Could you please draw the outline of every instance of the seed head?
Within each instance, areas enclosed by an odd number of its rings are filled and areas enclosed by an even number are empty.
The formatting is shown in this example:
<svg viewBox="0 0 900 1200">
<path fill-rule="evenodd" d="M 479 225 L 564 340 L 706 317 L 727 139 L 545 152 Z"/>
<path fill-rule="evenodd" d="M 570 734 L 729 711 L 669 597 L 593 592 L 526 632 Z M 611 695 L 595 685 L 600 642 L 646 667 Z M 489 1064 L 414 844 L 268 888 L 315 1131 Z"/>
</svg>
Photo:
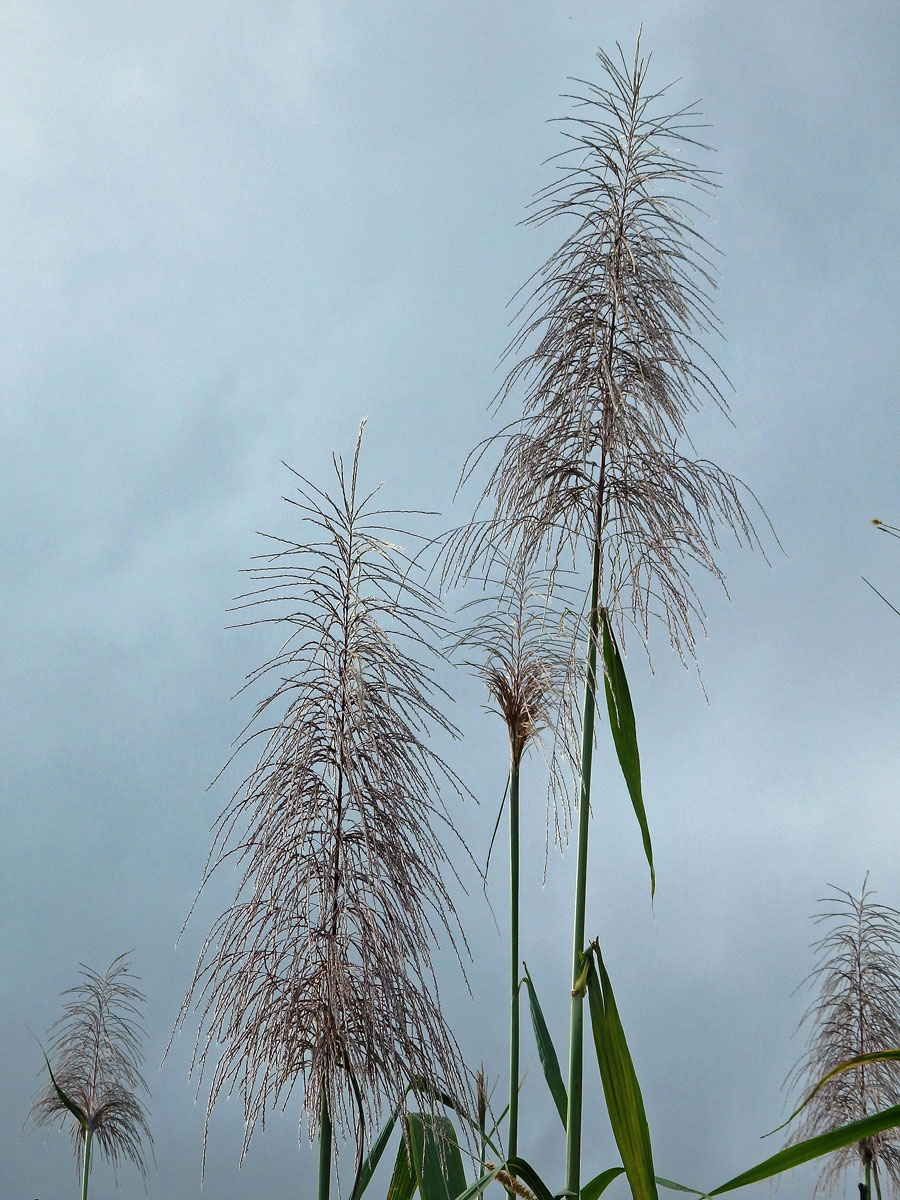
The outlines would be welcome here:
<svg viewBox="0 0 900 1200">
<path fill-rule="evenodd" d="M 147 1177 L 145 1141 L 153 1151 L 144 1098 L 150 1094 L 140 1070 L 144 1034 L 140 1021 L 140 1008 L 146 997 L 135 987 L 127 954 L 116 958 L 102 975 L 81 964 L 80 973 L 84 981 L 61 994 L 67 999 L 62 1015 L 52 1028 L 47 1057 L 51 1072 L 34 1099 L 26 1124 L 43 1125 L 54 1123 L 68 1126 L 77 1162 L 82 1158 L 85 1139 L 90 1130 L 93 1142 L 117 1171 L 120 1160 L 129 1159 Z M 78 1116 L 63 1099 L 60 1092 L 76 1107 Z"/>
<path fill-rule="evenodd" d="M 427 743 L 434 732 L 456 733 L 437 705 L 442 696 L 426 660 L 446 634 L 437 601 L 418 578 L 418 566 L 395 543 L 397 513 L 373 508 L 373 493 L 359 498 L 359 441 L 349 474 L 336 457 L 337 492 L 333 498 L 301 476 L 292 504 L 305 520 L 299 540 L 278 538 L 251 573 L 257 586 L 238 603 L 248 623 L 272 623 L 284 636 L 278 653 L 248 677 L 248 685 L 269 684 L 235 751 L 260 743 L 256 764 L 219 818 L 203 885 L 229 862 L 242 865 L 241 890 L 208 935 L 178 1022 L 183 1023 L 192 1005 L 201 1011 L 193 1068 L 200 1082 L 210 1072 L 207 1124 L 220 1094 L 240 1090 L 245 1118 L 244 1155 L 256 1126 L 299 1085 L 310 1139 L 317 1133 L 323 1094 L 334 1126 L 354 1136 L 360 1154 L 372 1118 L 383 1103 L 402 1103 L 406 1087 L 416 1079 L 419 1104 L 433 1109 L 441 1088 L 464 1100 L 468 1084 L 456 1043 L 441 1017 L 430 954 L 439 935 L 455 948 L 465 942 L 441 874 L 450 861 L 432 826 L 436 820 L 454 829 L 440 796 L 440 785 L 463 792 L 457 776 Z"/>
</svg>

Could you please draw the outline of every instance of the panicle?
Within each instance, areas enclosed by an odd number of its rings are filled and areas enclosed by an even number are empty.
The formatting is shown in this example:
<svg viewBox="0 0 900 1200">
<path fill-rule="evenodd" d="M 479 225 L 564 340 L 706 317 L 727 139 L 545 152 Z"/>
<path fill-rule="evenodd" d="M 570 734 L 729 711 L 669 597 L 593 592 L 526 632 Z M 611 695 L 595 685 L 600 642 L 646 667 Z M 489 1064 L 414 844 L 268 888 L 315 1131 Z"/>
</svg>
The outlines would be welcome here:
<svg viewBox="0 0 900 1200">
<path fill-rule="evenodd" d="M 350 470 L 335 457 L 336 491 L 332 497 L 302 476 L 291 503 L 305 520 L 302 540 L 271 538 L 272 548 L 251 570 L 255 588 L 237 602 L 242 624 L 272 623 L 284 636 L 279 650 L 248 678 L 246 686 L 267 685 L 234 753 L 257 745 L 256 762 L 217 821 L 213 846 L 200 890 L 229 863 L 240 866 L 242 883 L 232 905 L 215 922 L 205 942 L 178 1024 L 196 1007 L 201 1015 L 192 1071 L 210 1080 L 207 1125 L 218 1097 L 239 1090 L 246 1116 L 242 1159 L 255 1128 L 299 1086 L 310 1139 L 317 1134 L 323 1095 L 333 1124 L 346 1135 L 351 1132 L 361 1155 L 373 1115 L 385 1103 L 404 1103 L 405 1088 L 415 1081 L 420 1105 L 433 1110 L 443 1089 L 465 1102 L 470 1088 L 457 1044 L 441 1016 L 430 949 L 442 939 L 456 951 L 466 943 L 441 874 L 451 863 L 434 826 L 456 833 L 440 788 L 462 795 L 464 785 L 429 743 L 435 733 L 457 733 L 439 708 L 443 696 L 429 660 L 446 633 L 442 613 L 415 560 L 397 545 L 399 513 L 374 507 L 374 493 L 359 495 L 359 441 Z"/>
</svg>

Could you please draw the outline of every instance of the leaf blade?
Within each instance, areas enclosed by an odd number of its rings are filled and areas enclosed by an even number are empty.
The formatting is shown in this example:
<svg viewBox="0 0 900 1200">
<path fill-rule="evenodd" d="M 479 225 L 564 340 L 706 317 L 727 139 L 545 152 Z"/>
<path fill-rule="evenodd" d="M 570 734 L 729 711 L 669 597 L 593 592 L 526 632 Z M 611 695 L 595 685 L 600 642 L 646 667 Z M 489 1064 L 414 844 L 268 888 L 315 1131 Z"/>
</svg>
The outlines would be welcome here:
<svg viewBox="0 0 900 1200">
<path fill-rule="evenodd" d="M 623 664 L 606 609 L 601 610 L 602 632 L 602 650 L 604 666 L 604 681 L 610 725 L 617 755 L 639 825 L 644 849 L 651 875 L 651 900 L 655 894 L 655 870 L 650 836 L 642 794 L 640 763 L 633 706 Z"/>
<path fill-rule="evenodd" d="M 581 1188 L 580 1200 L 596 1200 L 611 1183 L 625 1171 L 622 1166 L 607 1169 L 596 1176 Z"/>
<path fill-rule="evenodd" d="M 900 1126 L 900 1104 L 868 1117 L 788 1147 L 706 1194 L 711 1197 L 770 1178 L 816 1158 L 890 1128 Z"/>
<path fill-rule="evenodd" d="M 610 982 L 596 941 L 588 960 L 587 987 L 592 1029 L 600 1074 L 610 1122 L 634 1200 L 658 1200 L 648 1125 L 639 1085 L 616 1006 Z"/>
<path fill-rule="evenodd" d="M 386 1200 L 412 1200 L 417 1184 L 411 1160 L 414 1151 L 412 1146 L 407 1144 L 406 1139 L 401 1138 L 393 1173 L 388 1189 Z"/>
<path fill-rule="evenodd" d="M 352 1200 L 356 1200 L 363 1195 L 380 1161 L 398 1119 L 400 1110 L 398 1105 L 392 1111 L 388 1119 L 382 1127 L 373 1143 L 368 1155 L 362 1163 L 350 1194 Z"/>
<path fill-rule="evenodd" d="M 792 1114 L 780 1125 L 764 1136 L 768 1137 L 786 1127 L 810 1102 L 821 1089 L 833 1078 L 840 1074 L 857 1066 L 875 1062 L 885 1061 L 900 1060 L 900 1049 L 892 1049 L 869 1052 L 855 1056 L 839 1064 L 824 1075 Z"/>
<path fill-rule="evenodd" d="M 419 1113 L 410 1113 L 407 1118 L 413 1155 L 413 1167 L 422 1200 L 453 1200 L 467 1189 L 467 1185 L 456 1133 L 450 1120 L 444 1116 L 432 1118 Z M 435 1122 L 440 1122 L 443 1130 L 440 1134 L 435 1129 Z"/>
<path fill-rule="evenodd" d="M 525 1160 L 517 1156 L 510 1156 L 506 1162 L 506 1166 L 509 1174 L 522 1180 L 531 1190 L 539 1200 L 554 1200 L 553 1194 L 532 1166 Z"/>
<path fill-rule="evenodd" d="M 547 1084 L 565 1130 L 567 1121 L 568 1100 L 566 1087 L 562 1077 L 559 1060 L 554 1046 L 526 963 L 525 968 L 525 979 L 533 1028 L 539 1056 Z"/>
</svg>

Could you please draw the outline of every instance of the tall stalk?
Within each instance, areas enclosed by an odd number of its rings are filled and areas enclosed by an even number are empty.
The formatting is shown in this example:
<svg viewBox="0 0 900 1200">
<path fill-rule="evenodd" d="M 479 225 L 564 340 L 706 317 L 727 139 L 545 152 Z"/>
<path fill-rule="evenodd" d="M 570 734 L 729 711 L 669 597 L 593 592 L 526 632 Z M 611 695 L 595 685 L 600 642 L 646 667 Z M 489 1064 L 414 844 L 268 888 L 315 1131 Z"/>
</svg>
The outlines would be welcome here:
<svg viewBox="0 0 900 1200">
<path fill-rule="evenodd" d="M 711 245 L 696 228 L 697 195 L 717 188 L 711 172 L 691 159 L 703 147 L 695 108 L 668 106 L 666 91 L 647 87 L 649 63 L 638 42 L 632 62 L 597 51 L 604 77 L 599 84 L 579 83 L 575 114 L 564 123 L 568 147 L 552 159 L 555 175 L 536 198 L 527 223 L 559 222 L 568 229 L 559 247 L 534 274 L 521 306 L 517 329 L 505 353 L 512 363 L 494 406 L 521 400 L 521 412 L 474 448 L 463 469 L 462 482 L 470 478 L 492 449 L 500 451 L 480 494 L 487 513 L 476 514 L 450 545 L 448 576 L 472 578 L 511 560 L 548 568 L 552 585 L 562 564 L 592 561 L 586 663 L 572 647 L 559 717 L 565 729 L 583 682 L 578 832 L 569 1062 L 566 1186 L 577 1198 L 580 1176 L 582 1097 L 582 996 L 577 993 L 584 947 L 590 781 L 598 644 L 604 611 L 621 633 L 629 623 L 646 642 L 652 618 L 661 620 L 671 645 L 685 661 L 695 653 L 694 625 L 702 627 L 704 615 L 691 575 L 697 564 L 722 583 L 716 555 L 722 525 L 757 547 L 760 543 L 744 507 L 741 482 L 708 460 L 689 456 L 688 415 L 708 400 L 727 414 L 724 377 L 702 343 L 719 329 L 711 298 L 715 285 Z M 634 778 L 627 780 L 649 857 L 649 836 Z"/>
<path fill-rule="evenodd" d="M 506 574 L 496 594 L 486 595 L 463 607 L 477 606 L 480 615 L 456 638 L 454 650 L 464 646 L 477 649 L 477 656 L 466 661 L 479 672 L 506 726 L 509 742 L 509 891 L 510 899 L 509 986 L 510 990 L 509 1083 L 507 1154 L 513 1157 L 518 1149 L 520 1017 L 519 989 L 521 962 L 519 934 L 520 852 L 520 774 L 522 758 L 530 743 L 539 741 L 557 705 L 568 661 L 560 635 L 550 630 L 546 602 L 546 579 L 528 572 L 521 562 L 516 565 L 506 564 Z"/>
<path fill-rule="evenodd" d="M 582 740 L 574 912 L 573 965 L 570 1017 L 568 1105 L 566 1133 L 566 1188 L 577 1197 L 580 1193 L 580 1183 L 583 1071 L 583 1023 L 584 989 L 579 986 L 585 942 L 585 919 L 591 780 L 595 706 L 597 646 L 599 638 L 599 592 L 600 542 L 598 529 L 592 556 L 592 575 L 585 684 L 582 723 Z"/>
<path fill-rule="evenodd" d="M 87 1200 L 91 1155 L 91 1145 L 93 1133 L 93 1129 L 89 1126 L 85 1133 L 83 1161 L 82 1184 L 82 1200 Z"/>
<path fill-rule="evenodd" d="M 321 1100 L 319 1134 L 319 1159 L 318 1200 L 329 1200 L 332 1160 L 332 1125 L 328 1105 L 327 1091 L 323 1085 Z"/>
<path fill-rule="evenodd" d="M 519 1082 L 519 977 L 520 966 L 519 943 L 519 763 L 512 755 L 509 779 L 510 828 L 509 833 L 510 873 L 510 965 L 511 969 L 510 1016 L 509 1107 L 508 1140 L 508 1153 L 511 1157 L 517 1154 Z"/>
</svg>

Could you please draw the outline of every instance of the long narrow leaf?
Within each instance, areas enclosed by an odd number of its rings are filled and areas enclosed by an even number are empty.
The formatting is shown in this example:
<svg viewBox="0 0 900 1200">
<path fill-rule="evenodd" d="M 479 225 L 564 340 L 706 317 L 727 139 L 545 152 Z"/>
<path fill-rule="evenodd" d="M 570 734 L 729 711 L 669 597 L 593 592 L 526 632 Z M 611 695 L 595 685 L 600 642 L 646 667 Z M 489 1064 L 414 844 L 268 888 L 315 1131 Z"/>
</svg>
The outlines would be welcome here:
<svg viewBox="0 0 900 1200">
<path fill-rule="evenodd" d="M 478 1179 L 456 1198 L 456 1200 L 472 1200 L 473 1197 L 481 1196 L 488 1184 L 494 1180 L 505 1168 L 504 1163 L 493 1167 Z"/>
<path fill-rule="evenodd" d="M 407 1117 L 414 1169 L 420 1192 L 421 1200 L 453 1200 L 466 1190 L 467 1184 L 455 1131 L 448 1117 L 430 1118 L 418 1113 L 411 1113 Z M 439 1120 L 444 1128 L 440 1135 L 433 1126 Z"/>
<path fill-rule="evenodd" d="M 770 1136 L 787 1126 L 810 1102 L 824 1085 L 840 1073 L 851 1069 L 857 1066 L 875 1062 L 885 1061 L 900 1060 L 900 1048 L 870 1052 L 855 1056 L 841 1063 L 824 1075 L 795 1111 L 780 1125 L 764 1136 Z"/>
<path fill-rule="evenodd" d="M 581 1188 L 581 1200 L 596 1200 L 614 1180 L 624 1173 L 624 1167 L 619 1166 L 605 1170 L 597 1175 Z"/>
<path fill-rule="evenodd" d="M 651 875 L 651 899 L 655 893 L 655 872 L 650 835 L 642 795 L 641 774 L 634 713 L 624 668 L 606 610 L 601 609 L 605 691 L 611 728 L 618 758 L 640 828 L 645 852 Z"/>
<path fill-rule="evenodd" d="M 54 1075 L 48 1057 L 41 1047 L 50 1078 L 52 1083 L 60 1101 L 75 1117 L 81 1125 L 83 1129 L 87 1130 L 89 1125 L 88 1119 L 78 1104 L 70 1099 L 57 1082 Z"/>
<path fill-rule="evenodd" d="M 474 1131 L 479 1137 L 484 1136 L 485 1143 L 498 1158 L 502 1157 L 502 1151 L 489 1135 L 480 1130 L 478 1123 L 454 1097 L 448 1093 L 438 1090 L 435 1093 L 437 1099 L 460 1118 L 460 1120 L 471 1126 Z M 407 1091 L 408 1095 L 411 1091 L 414 1095 L 419 1087 L 426 1088 L 425 1082 L 415 1076 Z"/>
<path fill-rule="evenodd" d="M 900 1126 L 900 1106 L 894 1106 L 889 1109 L 788 1147 L 706 1194 L 714 1196 L 767 1179 L 845 1146 L 872 1136 L 887 1129 Z"/>
<path fill-rule="evenodd" d="M 369 1154 L 362 1163 L 356 1180 L 351 1191 L 351 1200 L 356 1200 L 363 1195 L 378 1165 L 397 1122 L 399 1114 L 399 1106 L 394 1108 L 388 1119 L 382 1127 L 373 1143 Z"/>
<path fill-rule="evenodd" d="M 593 1035 L 609 1119 L 634 1200 L 658 1200 L 648 1126 L 639 1085 L 616 1006 L 612 989 L 598 945 L 594 943 L 587 976 L 587 985 Z"/>
<path fill-rule="evenodd" d="M 510 1156 L 506 1163 L 506 1167 L 509 1174 L 519 1179 L 526 1184 L 539 1200 L 554 1200 L 553 1194 L 534 1169 L 528 1162 L 517 1156 Z"/>
<path fill-rule="evenodd" d="M 525 965 L 525 981 L 528 993 L 531 1017 L 538 1051 L 545 1078 L 565 1130 L 566 1125 L 568 1101 L 566 1088 L 562 1076 L 559 1062 L 527 965 Z"/>
<path fill-rule="evenodd" d="M 417 1185 L 416 1178 L 411 1159 L 414 1150 L 405 1139 L 401 1139 L 393 1172 L 387 1194 L 386 1200 L 412 1200 Z"/>
<path fill-rule="evenodd" d="M 702 1197 L 707 1197 L 707 1193 L 701 1191 L 662 1177 L 656 1176 L 656 1183 L 664 1188 Z"/>
</svg>

